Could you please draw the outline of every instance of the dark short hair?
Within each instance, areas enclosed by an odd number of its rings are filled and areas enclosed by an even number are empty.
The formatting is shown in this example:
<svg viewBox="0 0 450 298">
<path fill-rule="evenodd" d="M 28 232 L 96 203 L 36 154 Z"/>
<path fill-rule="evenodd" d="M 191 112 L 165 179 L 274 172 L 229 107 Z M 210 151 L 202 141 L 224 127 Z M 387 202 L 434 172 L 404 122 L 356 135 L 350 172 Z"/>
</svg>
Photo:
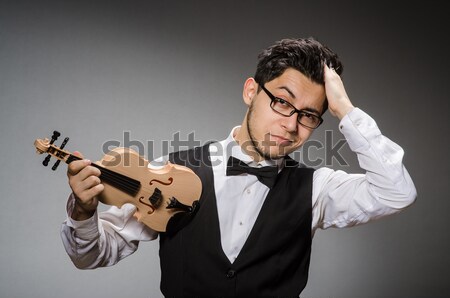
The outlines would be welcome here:
<svg viewBox="0 0 450 298">
<path fill-rule="evenodd" d="M 329 67 L 333 67 L 339 75 L 343 73 L 343 66 L 336 53 L 326 46 L 322 44 L 313 37 L 307 38 L 283 39 L 277 42 L 273 45 L 264 50 L 259 54 L 257 67 L 254 79 L 259 85 L 263 85 L 268 82 L 282 75 L 287 68 L 292 68 L 297 70 L 314 82 L 324 85 L 324 80 L 323 63 L 326 63 Z M 325 100 L 323 111 L 324 113 L 328 106 L 327 100 Z"/>
</svg>

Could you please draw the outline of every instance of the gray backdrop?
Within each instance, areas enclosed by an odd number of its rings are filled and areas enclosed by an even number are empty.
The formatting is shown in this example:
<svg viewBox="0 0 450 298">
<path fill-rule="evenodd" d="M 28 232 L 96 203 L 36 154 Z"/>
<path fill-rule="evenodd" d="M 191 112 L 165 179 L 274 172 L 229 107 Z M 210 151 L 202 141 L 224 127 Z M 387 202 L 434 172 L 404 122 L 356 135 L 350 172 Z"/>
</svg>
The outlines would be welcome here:
<svg viewBox="0 0 450 298">
<path fill-rule="evenodd" d="M 449 126 L 448 79 L 449 25 L 444 9 L 433 1 L 428 5 L 373 1 L 369 4 L 357 1 L 46 1 L 0 1 L 0 130 L 1 136 L 0 297 L 160 297 L 159 282 L 158 242 L 141 243 L 138 252 L 113 267 L 88 271 L 76 270 L 65 253 L 59 235 L 60 224 L 65 218 L 65 204 L 69 191 L 64 164 L 56 173 L 41 166 L 42 157 L 34 154 L 33 139 L 49 136 L 55 128 L 71 138 L 67 150 L 79 150 L 94 161 L 102 157 L 102 145 L 113 139 L 126 144 L 125 133 L 133 140 L 145 143 L 145 155 L 150 158 L 166 153 L 166 143 L 178 136 L 185 141 L 192 132 L 201 143 L 226 137 L 231 127 L 240 123 L 245 111 L 241 96 L 244 79 L 253 75 L 257 53 L 274 41 L 286 37 L 314 36 L 335 50 L 343 60 L 345 67 L 343 78 L 349 95 L 355 104 L 372 115 L 386 135 L 405 148 L 405 163 L 416 184 L 419 195 L 417 202 L 402 214 L 352 229 L 318 231 L 314 240 L 309 283 L 302 296 L 310 297 L 449 297 L 449 234 L 446 228 L 449 205 Z M 333 130 L 333 144 L 343 137 L 336 130 L 337 120 L 327 115 L 323 126 L 313 134 L 313 139 L 324 143 L 326 130 Z M 349 165 L 340 165 L 334 158 L 329 166 L 354 172 L 360 171 L 353 155 L 345 145 L 340 151 Z M 311 159 L 325 158 L 326 150 L 312 150 Z"/>
</svg>

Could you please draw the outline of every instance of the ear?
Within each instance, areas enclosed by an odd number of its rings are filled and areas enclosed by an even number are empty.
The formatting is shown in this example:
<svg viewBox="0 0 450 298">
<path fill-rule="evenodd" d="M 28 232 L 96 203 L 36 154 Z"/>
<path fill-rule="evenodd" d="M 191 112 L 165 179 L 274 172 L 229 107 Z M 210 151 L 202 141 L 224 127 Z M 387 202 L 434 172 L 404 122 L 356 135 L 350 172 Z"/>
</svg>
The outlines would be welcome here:
<svg viewBox="0 0 450 298">
<path fill-rule="evenodd" d="M 246 105 L 250 106 L 251 102 L 256 95 L 257 94 L 258 86 L 258 85 L 254 79 L 255 78 L 250 77 L 245 81 L 243 89 L 243 99 L 246 104 Z"/>
</svg>

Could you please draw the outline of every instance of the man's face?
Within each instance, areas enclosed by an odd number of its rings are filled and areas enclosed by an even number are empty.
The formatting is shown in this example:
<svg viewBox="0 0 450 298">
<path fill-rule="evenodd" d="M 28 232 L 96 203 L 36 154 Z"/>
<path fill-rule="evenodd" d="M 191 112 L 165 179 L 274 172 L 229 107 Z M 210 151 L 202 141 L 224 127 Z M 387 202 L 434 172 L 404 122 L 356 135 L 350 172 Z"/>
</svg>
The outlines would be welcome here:
<svg viewBox="0 0 450 298">
<path fill-rule="evenodd" d="M 294 151 L 304 144 L 314 130 L 300 125 L 297 121 L 297 113 L 289 117 L 282 116 L 274 111 L 270 106 L 271 100 L 267 94 L 262 90 L 246 102 L 249 106 L 246 123 L 250 140 L 259 156 L 265 159 L 275 159 L 280 158 Z M 265 84 L 266 89 L 276 97 L 283 99 L 287 101 L 300 110 L 305 109 L 309 111 L 316 111 L 315 114 L 319 116 L 322 112 L 323 106 L 325 99 L 325 91 L 324 86 L 313 82 L 297 70 L 291 69 L 287 69 L 281 76 Z M 257 88 L 258 85 L 253 81 Z"/>
</svg>

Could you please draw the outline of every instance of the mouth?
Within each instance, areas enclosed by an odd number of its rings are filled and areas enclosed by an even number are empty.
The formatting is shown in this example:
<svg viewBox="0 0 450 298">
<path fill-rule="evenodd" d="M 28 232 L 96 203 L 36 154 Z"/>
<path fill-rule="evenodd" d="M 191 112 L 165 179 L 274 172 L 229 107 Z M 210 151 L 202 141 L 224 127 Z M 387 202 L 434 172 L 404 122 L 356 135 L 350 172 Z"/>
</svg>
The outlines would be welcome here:
<svg viewBox="0 0 450 298">
<path fill-rule="evenodd" d="M 293 142 L 292 140 L 279 135 L 270 134 L 270 140 L 271 142 L 275 142 L 276 145 L 283 146 L 288 146 L 292 144 Z"/>
</svg>

